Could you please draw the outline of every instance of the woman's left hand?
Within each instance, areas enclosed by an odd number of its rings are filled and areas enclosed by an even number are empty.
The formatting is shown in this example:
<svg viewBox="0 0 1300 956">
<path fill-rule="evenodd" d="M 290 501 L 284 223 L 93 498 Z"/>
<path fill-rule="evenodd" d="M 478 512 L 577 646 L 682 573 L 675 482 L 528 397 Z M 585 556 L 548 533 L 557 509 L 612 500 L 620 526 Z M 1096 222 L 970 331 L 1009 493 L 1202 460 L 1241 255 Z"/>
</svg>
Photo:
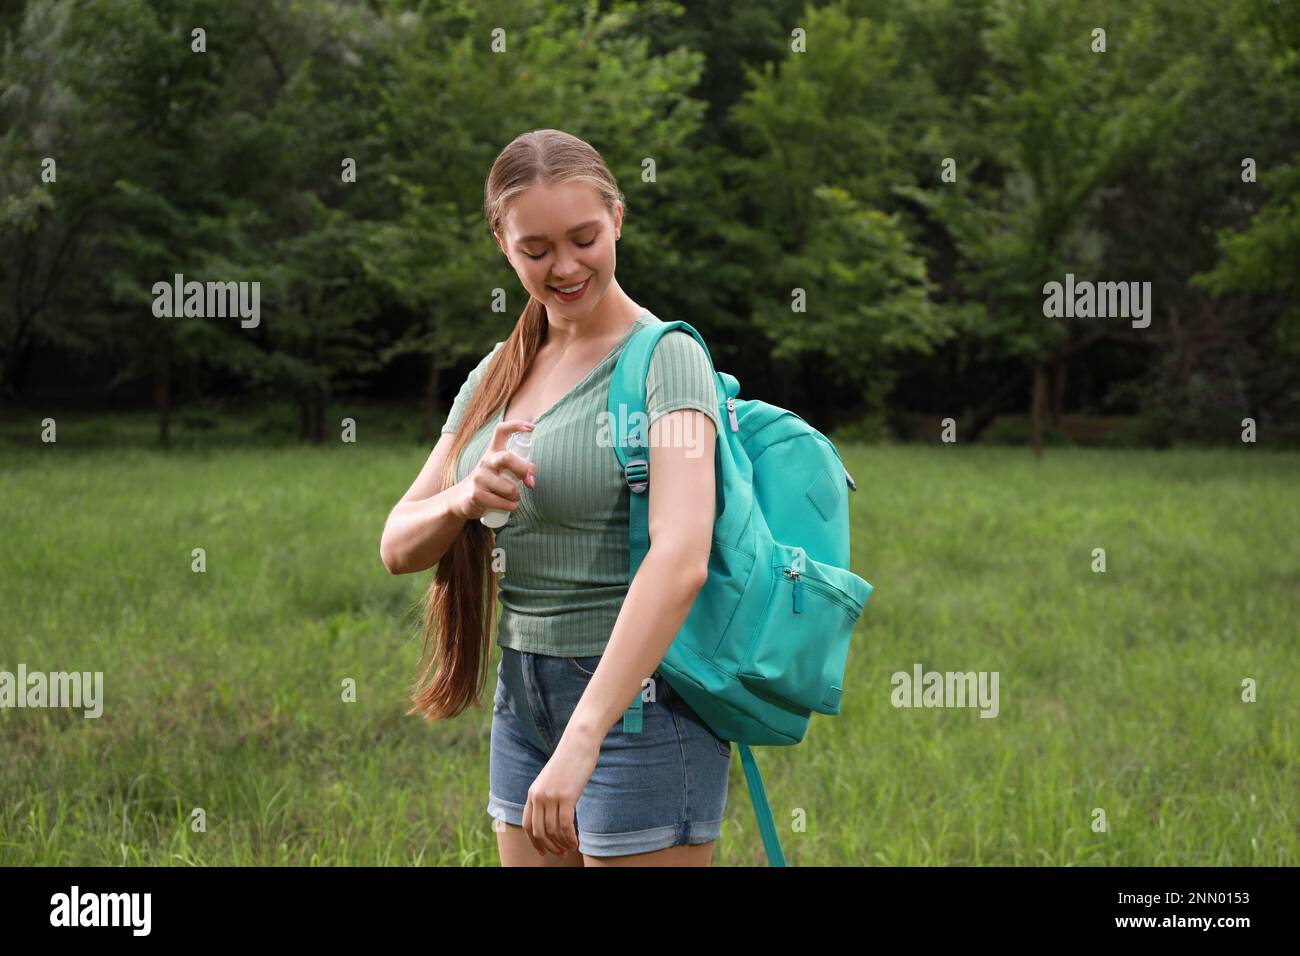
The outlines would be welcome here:
<svg viewBox="0 0 1300 956">
<path fill-rule="evenodd" d="M 577 802 L 596 767 L 600 750 L 600 742 L 590 743 L 571 735 L 562 735 L 555 752 L 530 787 L 521 825 L 538 852 L 543 857 L 547 851 L 562 855 L 566 850 L 577 849 L 578 839 L 574 821 Z"/>
</svg>

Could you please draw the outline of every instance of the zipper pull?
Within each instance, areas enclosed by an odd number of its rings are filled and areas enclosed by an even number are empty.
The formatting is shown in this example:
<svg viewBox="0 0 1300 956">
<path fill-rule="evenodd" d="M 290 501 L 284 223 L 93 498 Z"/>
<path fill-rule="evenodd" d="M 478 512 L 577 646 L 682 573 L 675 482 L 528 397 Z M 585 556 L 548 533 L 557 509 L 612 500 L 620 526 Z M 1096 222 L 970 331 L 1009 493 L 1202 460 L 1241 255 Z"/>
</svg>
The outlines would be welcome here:
<svg viewBox="0 0 1300 956">
<path fill-rule="evenodd" d="M 738 431 L 738 422 L 735 411 L 735 399 L 729 396 L 726 401 L 726 405 L 728 412 L 729 423 L 731 431 L 735 432 Z"/>
<path fill-rule="evenodd" d="M 793 613 L 802 613 L 802 592 L 800 575 L 798 571 L 790 570 L 786 570 L 786 576 L 791 578 L 793 582 Z"/>
</svg>

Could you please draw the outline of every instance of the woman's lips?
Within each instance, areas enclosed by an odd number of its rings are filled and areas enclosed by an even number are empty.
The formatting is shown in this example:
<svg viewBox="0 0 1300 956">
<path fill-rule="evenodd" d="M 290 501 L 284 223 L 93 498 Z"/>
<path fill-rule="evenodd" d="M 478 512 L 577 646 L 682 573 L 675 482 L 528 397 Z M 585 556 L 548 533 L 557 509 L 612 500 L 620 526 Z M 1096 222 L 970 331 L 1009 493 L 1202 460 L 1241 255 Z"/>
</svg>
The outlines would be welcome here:
<svg viewBox="0 0 1300 956">
<path fill-rule="evenodd" d="M 582 282 L 581 287 L 572 293 L 567 293 L 560 291 L 559 287 L 554 286 L 550 286 L 562 301 L 569 302 L 575 301 L 583 296 L 590 282 L 590 276 Z M 566 288 L 571 288 L 571 286 L 566 286 Z"/>
</svg>

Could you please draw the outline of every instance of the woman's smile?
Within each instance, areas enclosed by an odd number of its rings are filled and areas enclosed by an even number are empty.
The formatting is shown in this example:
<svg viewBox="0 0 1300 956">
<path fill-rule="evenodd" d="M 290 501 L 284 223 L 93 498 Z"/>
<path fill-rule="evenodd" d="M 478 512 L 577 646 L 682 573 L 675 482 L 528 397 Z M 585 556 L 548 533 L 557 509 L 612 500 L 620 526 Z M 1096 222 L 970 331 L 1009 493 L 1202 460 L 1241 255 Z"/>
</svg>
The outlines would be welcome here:
<svg viewBox="0 0 1300 956">
<path fill-rule="evenodd" d="M 590 276 L 578 285 L 573 285 L 564 287 L 550 286 L 561 300 L 567 302 L 573 302 L 580 298 L 585 292 L 590 282 Z"/>
</svg>

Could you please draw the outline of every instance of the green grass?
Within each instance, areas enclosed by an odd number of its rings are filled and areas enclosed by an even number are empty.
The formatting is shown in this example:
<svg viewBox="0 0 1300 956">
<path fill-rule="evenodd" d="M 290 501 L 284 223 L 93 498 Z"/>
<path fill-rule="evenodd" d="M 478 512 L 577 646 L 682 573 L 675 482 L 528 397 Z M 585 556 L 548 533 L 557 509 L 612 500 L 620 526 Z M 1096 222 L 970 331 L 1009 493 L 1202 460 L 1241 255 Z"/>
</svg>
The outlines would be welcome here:
<svg viewBox="0 0 1300 956">
<path fill-rule="evenodd" d="M 757 750 L 790 864 L 1297 865 L 1300 571 L 1299 455 L 1242 450 L 1153 452 L 1053 449 L 1039 462 L 1024 448 L 841 447 L 861 491 L 853 496 L 853 568 L 876 587 L 855 635 L 841 716 L 815 716 L 801 746 Z M 369 439 L 363 418 L 357 444 L 317 449 L 181 439 L 171 454 L 92 441 L 98 419 L 61 422 L 57 446 L 29 442 L 27 423 L 7 425 L 0 446 L 0 669 L 104 671 L 104 716 L 91 721 L 68 709 L 0 709 L 0 865 L 405 864 L 496 865 L 495 837 L 486 811 L 491 684 L 483 707 L 438 726 L 403 715 L 419 652 L 415 608 L 430 575 L 389 577 L 377 557 L 383 518 L 426 458 L 418 445 Z M 919 662 L 929 671 L 999 671 L 1001 714 L 991 720 L 969 709 L 894 709 L 890 676 Z M 714 865 L 761 863 L 764 856 L 738 760 Z M 1258 680 L 1258 702 L 1241 702 L 1242 678 Z M 190 571 L 193 547 L 206 548 L 207 573 Z M 1092 549 L 1106 548 L 1107 573 L 1092 573 Z M 192 809 L 206 811 L 207 832 L 190 832 Z M 1092 832 L 1093 808 L 1105 809 L 1109 832 Z M 358 702 L 342 703 L 341 682 L 356 680 Z"/>
</svg>

